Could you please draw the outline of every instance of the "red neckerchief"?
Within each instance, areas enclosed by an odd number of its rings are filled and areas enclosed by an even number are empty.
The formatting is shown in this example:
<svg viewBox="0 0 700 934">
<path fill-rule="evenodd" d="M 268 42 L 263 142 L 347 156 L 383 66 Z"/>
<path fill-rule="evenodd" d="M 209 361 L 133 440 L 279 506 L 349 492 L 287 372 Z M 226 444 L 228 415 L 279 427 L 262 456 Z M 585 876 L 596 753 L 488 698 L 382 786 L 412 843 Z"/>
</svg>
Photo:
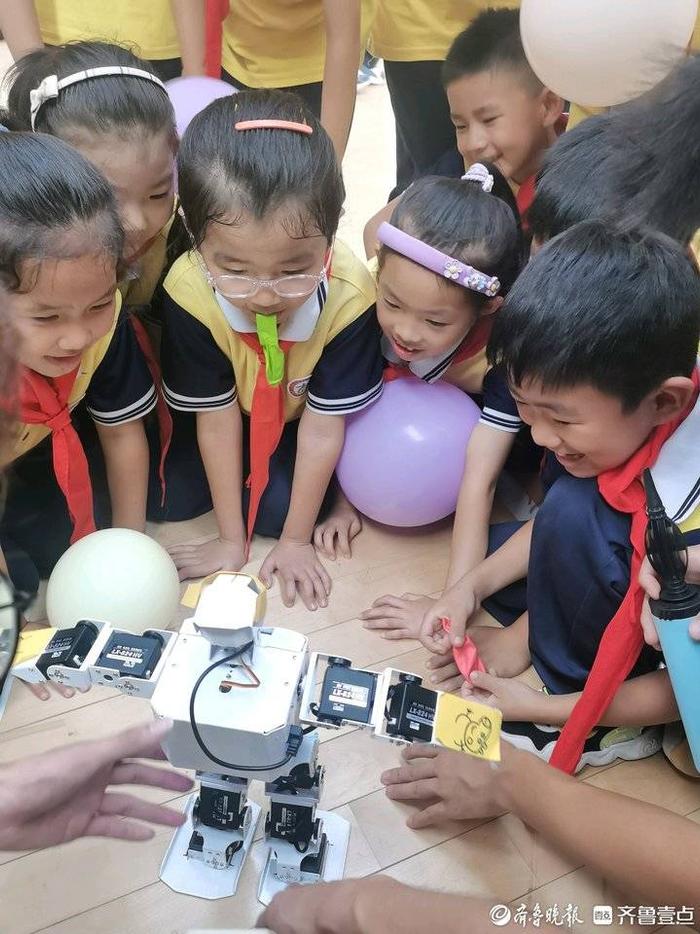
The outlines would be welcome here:
<svg viewBox="0 0 700 934">
<path fill-rule="evenodd" d="M 125 323 L 125 326 L 131 325 L 135 334 L 137 342 L 143 354 L 156 390 L 157 398 L 156 410 L 158 419 L 160 446 L 159 478 L 161 489 L 161 508 L 165 503 L 166 490 L 165 469 L 165 462 L 172 438 L 173 428 L 172 416 L 162 391 L 162 375 L 147 332 L 142 322 L 134 315 L 130 315 Z"/>
<path fill-rule="evenodd" d="M 72 543 L 96 530 L 94 518 L 92 490 L 88 464 L 81 441 L 72 423 L 69 402 L 71 391 L 78 373 L 78 368 L 66 375 L 53 379 L 39 374 L 32 370 L 23 368 L 20 376 L 19 397 L 19 417 L 24 424 L 45 425 L 51 431 L 53 463 L 56 479 L 66 501 L 73 527 L 70 543 Z"/>
<path fill-rule="evenodd" d="M 633 668 L 644 645 L 641 617 L 644 593 L 638 581 L 639 570 L 645 553 L 646 499 L 641 479 L 643 471 L 654 464 L 663 445 L 687 416 L 696 402 L 700 380 L 697 369 L 692 373 L 695 392 L 690 404 L 679 418 L 656 428 L 643 446 L 622 466 L 602 473 L 598 478 L 599 490 L 605 501 L 614 509 L 632 515 L 630 539 L 633 548 L 629 588 L 617 612 L 604 631 L 596 656 L 582 693 L 557 742 L 550 763 L 565 772 L 572 773 L 578 764 L 586 738 L 608 708 L 618 689 Z"/>
<path fill-rule="evenodd" d="M 284 380 L 280 384 L 272 386 L 268 383 L 264 353 L 256 333 L 237 332 L 237 336 L 248 346 L 254 350 L 258 359 L 258 370 L 254 389 L 250 415 L 250 474 L 246 482 L 250 492 L 247 527 L 247 551 L 251 541 L 260 501 L 269 481 L 269 461 L 279 443 L 284 427 L 284 401 L 283 388 Z M 285 356 L 294 342 L 280 340 L 279 345 Z"/>
<path fill-rule="evenodd" d="M 534 199 L 538 172 L 533 174 L 525 179 L 519 188 L 516 197 L 516 203 L 520 215 L 523 231 L 527 232 L 529 228 L 527 217 L 528 212 Z M 555 131 L 558 138 L 565 132 L 568 120 L 568 113 L 562 113 L 555 123 Z"/>
<path fill-rule="evenodd" d="M 207 76 L 217 79 L 221 79 L 222 44 L 223 40 L 223 22 L 229 14 L 230 0 L 205 0 L 205 72 Z"/>
<path fill-rule="evenodd" d="M 493 325 L 493 315 L 481 317 L 468 333 L 447 367 L 445 372 L 454 364 L 463 362 L 475 356 L 483 350 L 487 344 Z M 399 378 L 414 375 L 408 366 L 403 366 L 393 361 L 385 361 L 384 376 L 384 381 L 389 382 Z"/>
</svg>

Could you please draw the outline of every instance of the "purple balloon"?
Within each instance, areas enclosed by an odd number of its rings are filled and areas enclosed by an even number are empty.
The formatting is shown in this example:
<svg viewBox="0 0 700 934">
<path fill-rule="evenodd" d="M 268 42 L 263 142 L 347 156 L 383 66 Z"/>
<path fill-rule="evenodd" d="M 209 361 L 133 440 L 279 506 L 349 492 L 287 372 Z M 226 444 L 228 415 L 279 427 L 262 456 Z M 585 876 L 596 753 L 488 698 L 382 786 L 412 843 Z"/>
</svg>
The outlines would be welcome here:
<svg viewBox="0 0 700 934">
<path fill-rule="evenodd" d="M 360 512 L 377 521 L 391 526 L 414 527 L 434 522 L 451 514 L 455 510 L 464 469 L 467 442 L 480 416 L 479 407 L 460 389 L 442 381 L 431 384 L 409 377 L 387 382 L 380 400 L 347 420 L 345 442 L 337 468 L 337 475 L 340 485 L 348 499 Z"/>
<path fill-rule="evenodd" d="M 236 93 L 236 89 L 224 81 L 204 76 L 192 76 L 172 79 L 165 84 L 175 112 L 178 135 L 182 137 L 187 127 L 194 116 L 216 99 Z"/>
</svg>

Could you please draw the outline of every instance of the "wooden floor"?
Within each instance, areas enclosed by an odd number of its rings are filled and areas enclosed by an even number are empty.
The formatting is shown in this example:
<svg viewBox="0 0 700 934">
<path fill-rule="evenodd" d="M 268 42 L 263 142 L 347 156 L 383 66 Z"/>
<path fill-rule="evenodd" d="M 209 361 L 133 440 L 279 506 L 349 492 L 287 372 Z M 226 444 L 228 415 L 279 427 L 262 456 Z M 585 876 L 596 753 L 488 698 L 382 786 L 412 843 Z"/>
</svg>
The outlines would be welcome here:
<svg viewBox="0 0 700 934">
<path fill-rule="evenodd" d="M 539 902 L 541 907 L 576 905 L 586 922 L 576 930 L 589 930 L 592 904 L 614 904 L 617 897 L 605 880 L 558 856 L 511 815 L 415 833 L 404 826 L 407 808 L 385 798 L 379 782 L 380 771 L 398 762 L 397 749 L 356 730 L 322 733 L 321 759 L 327 770 L 322 805 L 343 815 L 353 824 L 347 874 L 357 876 L 383 871 L 407 883 L 456 892 L 484 895 L 514 905 Z M 0 855 L 0 932 L 7 934 L 53 931 L 59 934 L 173 934 L 197 927 L 245 927 L 253 924 L 260 908 L 254 897 L 264 850 L 256 844 L 235 897 L 214 903 L 175 894 L 158 880 L 158 869 L 171 831 L 166 830 L 144 845 L 89 839 L 51 850 Z M 350 656 L 356 664 L 381 667 L 390 664 L 422 674 L 425 652 L 414 642 L 389 642 L 362 628 L 356 616 L 375 596 L 388 591 L 436 592 L 444 579 L 449 533 L 447 527 L 403 534 L 369 525 L 358 540 L 354 559 L 329 565 L 334 584 L 330 606 L 315 613 L 283 606 L 275 589 L 270 596 L 267 622 L 307 633 L 312 649 Z M 0 760 L 4 761 L 80 739 L 97 737 L 150 718 L 149 703 L 96 688 L 67 702 L 57 696 L 47 703 L 38 702 L 24 689 L 16 688 L 0 725 Z M 650 760 L 587 771 L 582 780 L 651 801 L 700 822 L 700 785 L 676 773 L 659 754 Z M 192 535 L 194 524 L 165 526 L 154 533 L 167 543 Z M 210 515 L 194 522 L 197 535 L 213 530 Z M 256 567 L 269 542 L 256 541 L 251 569 Z M 166 800 L 169 794 L 149 792 L 155 799 Z M 255 785 L 254 797 L 261 801 L 261 785 Z"/>
</svg>

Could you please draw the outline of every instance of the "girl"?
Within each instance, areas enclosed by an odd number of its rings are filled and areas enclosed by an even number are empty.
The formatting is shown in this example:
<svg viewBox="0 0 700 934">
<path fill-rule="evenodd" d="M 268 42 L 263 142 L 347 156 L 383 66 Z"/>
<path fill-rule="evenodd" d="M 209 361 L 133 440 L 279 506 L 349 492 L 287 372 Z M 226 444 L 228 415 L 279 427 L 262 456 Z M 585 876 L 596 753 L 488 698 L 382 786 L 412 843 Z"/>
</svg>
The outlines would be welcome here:
<svg viewBox="0 0 700 934">
<path fill-rule="evenodd" d="M 482 395 L 482 417 L 468 444 L 465 470 L 455 519 L 447 586 L 483 559 L 487 551 L 490 516 L 496 484 L 522 423 L 501 374 L 486 367 L 485 350 L 492 319 L 520 270 L 524 256 L 514 197 L 506 181 L 493 165 L 474 164 L 461 180 L 431 177 L 415 182 L 397 205 L 390 223 L 379 228 L 377 315 L 381 329 L 384 355 L 390 369 L 407 370 L 429 382 L 442 378 L 468 392 Z M 432 602 L 426 597 L 414 599 L 391 596 L 381 597 L 363 615 L 367 628 L 382 629 L 387 638 L 417 638 L 424 612 Z M 327 525 L 317 532 L 317 543 L 322 545 Z"/>
<path fill-rule="evenodd" d="M 102 523 L 108 521 L 111 506 L 111 525 L 144 530 L 148 453 L 142 417 L 156 405 L 156 390 L 131 330 L 121 320 L 117 279 L 124 238 L 111 189 L 99 172 L 68 145 L 44 135 L 0 133 L 0 287 L 2 306 L 16 335 L 15 354 L 19 368 L 17 398 L 4 403 L 18 419 L 5 508 L 0 524 L 0 541 L 14 585 L 34 593 L 40 577 L 47 577 L 66 546 L 96 528 L 90 473 L 85 453 L 70 414 L 83 401 L 96 426 L 106 468 L 106 503 L 99 503 Z"/>
<path fill-rule="evenodd" d="M 183 578 L 243 566 L 252 530 L 280 539 L 262 565 L 261 576 L 268 584 L 277 571 L 286 605 L 293 604 L 297 587 L 308 608 L 326 605 L 331 581 L 311 546 L 312 531 L 344 440 L 344 416 L 370 404 L 382 391 L 382 367 L 371 275 L 343 244 L 334 240 L 345 191 L 331 139 L 305 104 L 294 95 L 276 91 L 248 91 L 214 102 L 193 120 L 183 138 L 179 155 L 179 190 L 192 248 L 175 262 L 166 279 L 162 355 L 165 394 L 172 408 L 197 413 L 197 437 L 219 527 L 219 537 L 202 545 L 181 545 L 171 550 Z"/>
<path fill-rule="evenodd" d="M 113 187 L 126 237 L 124 259 L 128 267 L 128 278 L 122 289 L 125 302 L 132 306 L 148 304 L 164 269 L 167 236 L 174 210 L 174 160 L 177 144 L 173 109 L 166 91 L 151 66 L 120 46 L 94 41 L 36 50 L 18 61 L 9 72 L 8 112 L 5 122 L 9 129 L 46 132 L 67 141 L 97 167 Z"/>
</svg>

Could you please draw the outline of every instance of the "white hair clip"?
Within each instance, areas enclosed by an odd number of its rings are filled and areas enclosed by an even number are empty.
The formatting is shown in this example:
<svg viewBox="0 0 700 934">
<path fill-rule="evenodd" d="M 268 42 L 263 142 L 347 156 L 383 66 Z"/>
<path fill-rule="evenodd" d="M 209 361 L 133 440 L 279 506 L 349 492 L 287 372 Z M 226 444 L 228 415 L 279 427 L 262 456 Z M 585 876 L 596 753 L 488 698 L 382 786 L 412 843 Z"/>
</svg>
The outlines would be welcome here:
<svg viewBox="0 0 700 934">
<path fill-rule="evenodd" d="M 60 91 L 72 85 L 91 78 L 111 76 L 131 76 L 150 81 L 159 86 L 167 95 L 167 90 L 163 82 L 155 75 L 144 70 L 127 66 L 112 65 L 88 69 L 68 76 L 59 80 L 57 75 L 50 75 L 44 78 L 36 89 L 30 91 L 30 115 L 31 129 L 35 132 L 35 122 L 40 109 L 47 101 L 58 98 Z"/>
<path fill-rule="evenodd" d="M 466 173 L 462 176 L 462 180 L 479 183 L 483 191 L 489 193 L 492 191 L 494 183 L 494 177 L 482 163 L 474 163 L 469 168 Z"/>
</svg>

